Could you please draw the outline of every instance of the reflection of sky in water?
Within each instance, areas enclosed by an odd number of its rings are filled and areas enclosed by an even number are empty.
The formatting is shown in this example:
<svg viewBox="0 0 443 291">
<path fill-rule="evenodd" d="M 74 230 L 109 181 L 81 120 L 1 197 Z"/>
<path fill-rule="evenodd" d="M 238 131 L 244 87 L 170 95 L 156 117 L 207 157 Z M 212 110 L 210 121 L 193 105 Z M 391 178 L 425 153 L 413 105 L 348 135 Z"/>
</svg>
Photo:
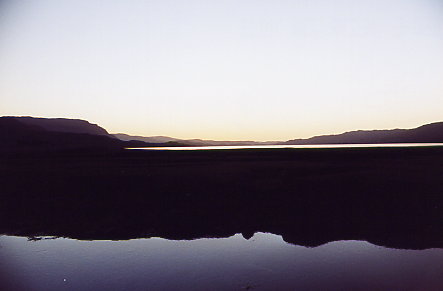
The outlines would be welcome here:
<svg viewBox="0 0 443 291">
<path fill-rule="evenodd" d="M 443 143 L 393 143 L 389 144 L 324 144 L 302 145 L 257 145 L 235 146 L 198 146 L 176 147 L 154 147 L 132 148 L 129 149 L 146 150 L 218 150 L 241 149 L 270 149 L 293 148 L 305 149 L 310 148 L 359 148 L 390 147 L 428 147 L 443 146 Z"/>
<path fill-rule="evenodd" d="M 238 235 L 223 239 L 201 239 L 190 241 L 173 241 L 157 238 L 126 241 L 79 241 L 67 239 L 46 240 L 31 242 L 24 238 L 4 236 L 0 238 L 0 276 L 3 286 L 12 287 L 24 287 L 28 290 L 166 290 L 244 290 L 249 286 L 256 290 L 335 290 L 373 290 L 443 290 L 443 249 L 433 249 L 420 251 L 388 249 L 359 241 L 348 241 L 332 242 L 316 248 L 308 248 L 287 244 L 278 236 L 269 234 L 257 233 L 249 241 Z"/>
</svg>

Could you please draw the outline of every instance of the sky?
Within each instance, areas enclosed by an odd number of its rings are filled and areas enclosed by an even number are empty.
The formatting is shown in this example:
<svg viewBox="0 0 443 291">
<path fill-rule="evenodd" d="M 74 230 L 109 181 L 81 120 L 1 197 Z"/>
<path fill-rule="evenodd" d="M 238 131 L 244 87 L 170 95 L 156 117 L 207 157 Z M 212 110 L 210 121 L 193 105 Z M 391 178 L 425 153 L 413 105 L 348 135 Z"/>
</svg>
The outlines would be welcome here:
<svg viewBox="0 0 443 291">
<path fill-rule="evenodd" d="M 443 121 L 443 1 L 439 0 L 182 0 L 33 0 L 0 0 L 0 115 L 79 118 L 98 124 L 112 133 L 120 132 L 145 136 L 164 135 L 179 138 L 196 138 L 226 140 L 284 140 L 362 129 L 412 128 L 430 122 Z"/>
</svg>

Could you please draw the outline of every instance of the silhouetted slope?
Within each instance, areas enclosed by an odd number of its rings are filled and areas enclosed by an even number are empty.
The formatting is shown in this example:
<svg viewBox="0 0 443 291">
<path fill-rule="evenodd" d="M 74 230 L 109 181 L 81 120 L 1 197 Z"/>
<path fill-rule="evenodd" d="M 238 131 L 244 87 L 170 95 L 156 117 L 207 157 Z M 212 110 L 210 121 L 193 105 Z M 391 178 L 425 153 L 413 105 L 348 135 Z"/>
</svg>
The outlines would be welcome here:
<svg viewBox="0 0 443 291">
<path fill-rule="evenodd" d="M 134 140 L 141 141 L 149 143 L 158 143 L 177 142 L 184 143 L 185 141 L 180 139 L 164 136 L 152 136 L 148 137 L 140 136 L 134 136 L 126 134 L 120 133 L 116 134 L 111 134 L 115 137 L 121 140 L 126 141 L 130 141 Z"/>
<path fill-rule="evenodd" d="M 134 136 L 123 134 L 114 134 L 115 137 L 123 141 L 135 140 L 147 142 L 167 142 L 174 141 L 184 145 L 199 146 L 220 146 L 253 145 L 291 144 L 297 145 L 320 144 L 349 144 L 394 143 L 436 143 L 443 142 L 443 122 L 438 122 L 411 129 L 377 130 L 361 130 L 348 132 L 336 135 L 329 135 L 317 136 L 306 139 L 297 139 L 286 141 L 270 141 L 266 142 L 248 141 L 224 141 L 193 139 L 188 139 L 184 140 L 165 136 L 154 136 L 148 137 L 138 136 Z"/>
<path fill-rule="evenodd" d="M 12 117 L 0 117 L 0 150 L 9 152 L 14 151 L 68 150 L 113 149 L 118 149 L 127 147 L 154 146 L 158 144 L 150 144 L 135 141 L 129 142 L 121 141 L 110 136 L 109 135 L 50 131 L 35 124 L 40 122 L 33 123 L 31 118 L 24 119 Z M 90 124 L 85 121 L 78 120 L 74 120 L 73 124 L 83 124 L 83 131 L 88 131 L 85 124 L 89 124 L 92 129 L 90 132 L 95 132 L 102 133 L 107 131 L 95 125 Z M 56 128 L 63 130 L 62 126 L 58 123 L 59 119 L 49 119 L 44 122 L 45 127 Z M 66 131 L 71 126 L 74 130 L 81 131 L 80 127 L 76 129 L 70 125 L 64 128 Z M 56 124 L 52 127 L 48 124 L 52 122 Z M 66 121 L 62 123 L 68 124 Z"/>
<path fill-rule="evenodd" d="M 138 136 L 133 136 L 125 134 L 119 134 L 113 134 L 113 136 L 119 139 L 124 141 L 135 140 L 154 143 L 161 142 L 176 142 L 182 145 L 189 146 L 229 146 L 252 145 L 257 145 L 278 144 L 282 142 L 268 142 L 246 141 L 221 141 L 213 140 L 191 139 L 180 139 L 164 136 L 152 136 L 148 137 Z"/>
<path fill-rule="evenodd" d="M 302 145 L 305 144 L 349 144 L 394 143 L 438 143 L 443 142 L 443 122 L 431 123 L 433 124 L 424 125 L 414 129 L 375 130 L 367 131 L 362 130 L 347 132 L 342 134 L 317 136 L 306 139 L 296 139 L 287 141 L 286 144 Z"/>
<path fill-rule="evenodd" d="M 184 140 L 163 136 L 144 137 L 121 134 L 111 135 L 101 127 L 84 120 L 57 118 L 7 117 L 0 117 L 0 149 L 31 149 L 40 148 L 55 149 L 66 148 L 70 149 L 83 148 L 114 148 L 160 146 L 180 146 L 245 145 L 288 144 L 354 144 L 377 143 L 436 143 L 443 142 L 443 122 L 433 123 L 409 130 L 404 129 L 363 131 L 363 130 L 347 132 L 342 134 L 318 136 L 307 139 L 296 139 L 285 142 L 221 141 L 194 139 Z"/>
<path fill-rule="evenodd" d="M 56 118 L 47 118 L 25 117 L 10 117 L 15 119 L 24 124 L 38 126 L 48 131 L 60 132 L 77 133 L 82 133 L 96 135 L 109 135 L 107 131 L 103 128 L 95 124 L 92 124 L 85 120 L 76 119 Z"/>
</svg>

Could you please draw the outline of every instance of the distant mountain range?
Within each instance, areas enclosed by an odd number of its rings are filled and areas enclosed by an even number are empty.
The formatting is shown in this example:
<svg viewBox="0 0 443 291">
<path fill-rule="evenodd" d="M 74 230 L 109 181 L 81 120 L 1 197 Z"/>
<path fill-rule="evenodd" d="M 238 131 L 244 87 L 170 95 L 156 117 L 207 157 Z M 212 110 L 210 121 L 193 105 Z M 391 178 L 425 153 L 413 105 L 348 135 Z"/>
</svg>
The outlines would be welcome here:
<svg viewBox="0 0 443 291">
<path fill-rule="evenodd" d="M 126 134 L 120 133 L 117 134 L 113 134 L 114 137 L 124 141 L 129 141 L 134 140 L 141 141 L 149 143 L 162 143 L 171 142 L 184 141 L 177 138 L 175 138 L 164 136 L 152 136 L 148 137 L 140 136 L 134 136 Z"/>
<path fill-rule="evenodd" d="M 126 141 L 134 140 L 153 143 L 176 142 L 182 144 L 190 146 L 223 146 L 246 145 L 260 145 L 275 144 L 280 143 L 275 141 L 266 142 L 248 141 L 217 141 L 213 140 L 191 139 L 180 139 L 164 136 L 152 136 L 148 137 L 138 136 L 133 136 L 125 134 L 120 133 L 118 134 L 113 134 L 113 136 L 121 140 Z"/>
<path fill-rule="evenodd" d="M 150 137 L 134 136 L 123 134 L 114 134 L 115 137 L 124 141 L 135 140 L 153 143 L 160 142 L 176 142 L 192 146 L 207 146 L 252 145 L 276 145 L 281 144 L 298 145 L 321 144 L 365 144 L 388 143 L 438 143 L 443 142 L 443 121 L 425 125 L 412 129 L 375 130 L 360 130 L 347 132 L 335 135 L 326 135 L 316 136 L 305 139 L 296 139 L 285 141 L 271 141 L 267 142 L 245 141 L 221 141 L 194 139 L 188 139 L 184 140 L 165 136 L 154 136 Z"/>
<path fill-rule="evenodd" d="M 358 130 L 335 135 L 328 135 L 316 136 L 306 139 L 297 139 L 286 141 L 257 142 L 253 141 L 221 141 L 194 139 L 180 139 L 164 136 L 153 136 L 147 137 L 122 134 L 110 134 L 103 128 L 84 120 L 59 118 L 11 117 L 0 117 L 0 150 L 15 150 L 19 151 L 36 150 L 68 150 L 91 149 L 118 149 L 132 147 L 177 146 L 223 146 L 246 145 L 264 145 L 281 144 L 298 145 L 321 144 L 353 144 L 396 143 L 443 143 L 443 122 L 439 122 L 425 125 L 412 129 L 376 130 Z"/>
<path fill-rule="evenodd" d="M 285 142 L 285 144 L 298 145 L 321 144 L 366 144 L 389 143 L 443 143 L 443 121 L 430 124 L 424 125 L 417 128 L 411 129 L 376 130 L 364 130 L 352 131 L 335 135 L 328 135 L 316 136 L 306 139 L 296 139 Z"/>
</svg>

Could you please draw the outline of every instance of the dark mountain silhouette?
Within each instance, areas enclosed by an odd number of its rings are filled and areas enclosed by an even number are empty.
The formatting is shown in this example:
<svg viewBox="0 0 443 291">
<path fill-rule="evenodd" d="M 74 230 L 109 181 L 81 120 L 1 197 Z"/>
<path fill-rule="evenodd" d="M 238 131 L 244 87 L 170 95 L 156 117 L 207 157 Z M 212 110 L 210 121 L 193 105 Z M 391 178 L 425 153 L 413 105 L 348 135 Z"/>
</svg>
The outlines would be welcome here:
<svg viewBox="0 0 443 291">
<path fill-rule="evenodd" d="M 122 134 L 110 134 L 103 128 L 84 120 L 75 119 L 55 118 L 11 117 L 0 117 L 0 149 L 28 150 L 43 149 L 51 150 L 60 149 L 99 148 L 111 148 L 165 146 L 220 146 L 285 144 L 298 145 L 321 144 L 356 144 L 397 143 L 438 143 L 443 142 L 443 122 L 439 122 L 421 126 L 414 129 L 372 130 L 362 130 L 347 132 L 342 134 L 317 136 L 306 139 L 297 139 L 286 141 L 271 141 L 267 142 L 245 141 L 222 141 L 195 139 L 180 139 L 164 136 L 155 136 L 147 137 Z"/>
<path fill-rule="evenodd" d="M 306 139 L 296 139 L 285 142 L 287 144 L 298 145 L 321 144 L 365 144 L 388 143 L 439 143 L 443 142 L 443 122 L 434 123 L 425 125 L 412 129 L 377 130 L 368 130 L 370 131 L 361 130 L 348 132 L 336 135 L 327 135 L 317 136 Z"/>
<path fill-rule="evenodd" d="M 263 145 L 278 144 L 282 142 L 274 141 L 263 142 L 253 141 L 218 141 L 214 140 L 192 139 L 179 139 L 171 137 L 165 136 L 152 136 L 148 137 L 140 136 L 135 136 L 119 133 L 117 134 L 113 134 L 113 136 L 121 140 L 125 141 L 134 140 L 148 142 L 152 143 L 163 142 L 177 142 L 184 145 L 193 146 L 234 146 L 239 145 L 237 146 L 244 145 Z"/>
<path fill-rule="evenodd" d="M 15 119 L 24 124 L 29 125 L 37 126 L 44 129 L 48 131 L 59 132 L 78 133 L 82 133 L 96 135 L 109 135 L 107 131 L 103 128 L 95 124 L 92 124 L 87 121 L 78 119 L 54 118 L 41 118 L 31 117 L 25 116 L 27 117 L 8 117 Z"/>
<path fill-rule="evenodd" d="M 10 152 L 44 151 L 75 150 L 116 150 L 128 147 L 167 146 L 170 144 L 155 144 L 138 141 L 122 141 L 111 136 L 102 128 L 98 126 L 82 120 L 58 119 L 49 119 L 25 117 L 0 117 L 0 150 Z"/>
<path fill-rule="evenodd" d="M 414 129 L 373 130 L 358 130 L 335 135 L 328 135 L 316 136 L 306 139 L 295 139 L 287 141 L 269 141 L 265 142 L 249 141 L 224 141 L 193 139 L 181 139 L 165 136 L 153 136 L 149 137 L 137 136 L 133 136 L 125 134 L 115 134 L 112 136 L 124 141 L 134 140 L 152 143 L 165 142 L 169 142 L 173 141 L 184 145 L 193 146 L 220 146 L 253 145 L 274 145 L 283 144 L 300 145 L 323 144 L 365 144 L 388 143 L 439 143 L 443 142 L 443 122 L 431 123 L 433 124 L 424 125 Z"/>
<path fill-rule="evenodd" d="M 140 136 L 134 136 L 126 134 L 120 133 L 116 134 L 112 134 L 114 137 L 124 141 L 129 141 L 134 140 L 141 141 L 149 143 L 160 143 L 175 142 L 186 143 L 186 141 L 184 140 L 179 139 L 165 136 L 152 136 L 148 137 Z"/>
</svg>

